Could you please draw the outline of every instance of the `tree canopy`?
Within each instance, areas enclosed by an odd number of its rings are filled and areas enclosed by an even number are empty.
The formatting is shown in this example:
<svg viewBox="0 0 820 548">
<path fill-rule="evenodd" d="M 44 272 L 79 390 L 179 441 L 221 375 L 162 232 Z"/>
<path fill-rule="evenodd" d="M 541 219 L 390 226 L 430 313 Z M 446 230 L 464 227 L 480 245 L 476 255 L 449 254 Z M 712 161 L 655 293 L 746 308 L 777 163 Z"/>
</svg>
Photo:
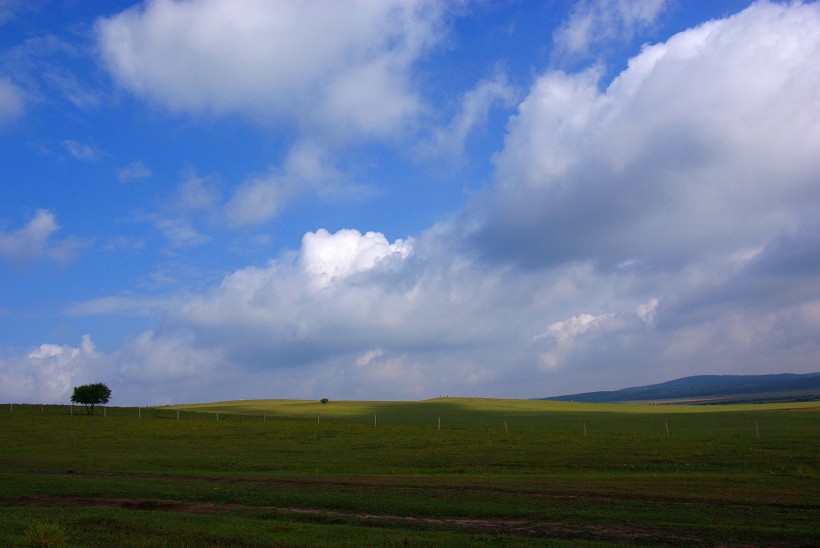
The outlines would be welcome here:
<svg viewBox="0 0 820 548">
<path fill-rule="evenodd" d="M 72 402 L 84 405 L 88 414 L 93 414 L 95 405 L 108 403 L 111 395 L 111 390 L 104 383 L 96 383 L 94 384 L 83 385 L 75 387 L 71 399 Z"/>
</svg>

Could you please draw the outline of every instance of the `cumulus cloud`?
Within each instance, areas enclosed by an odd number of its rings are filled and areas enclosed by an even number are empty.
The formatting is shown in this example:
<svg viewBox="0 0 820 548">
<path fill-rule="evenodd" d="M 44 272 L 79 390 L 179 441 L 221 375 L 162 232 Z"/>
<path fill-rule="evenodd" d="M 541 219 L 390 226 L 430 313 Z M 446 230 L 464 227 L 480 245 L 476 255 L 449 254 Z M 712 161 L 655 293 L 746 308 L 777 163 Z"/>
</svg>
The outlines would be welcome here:
<svg viewBox="0 0 820 548">
<path fill-rule="evenodd" d="M 820 55 L 820 5 L 757 3 L 739 14 L 682 32 L 663 43 L 646 46 L 608 86 L 601 88 L 601 71 L 593 69 L 578 73 L 552 71 L 540 76 L 510 122 L 504 148 L 496 157 L 495 183 L 468 207 L 461 222 L 471 249 L 480 249 L 485 261 L 535 273 L 565 270 L 571 265 L 589 269 L 595 296 L 532 341 L 535 347 L 549 344 L 540 357 L 544 371 L 657 371 L 659 380 L 692 373 L 812 370 L 805 356 L 817 356 L 818 346 L 809 334 L 819 328 L 814 312 L 820 291 L 815 268 L 818 254 L 817 222 L 820 200 L 816 176 L 820 167 L 820 93 L 820 68 L 814 60 Z"/>
<path fill-rule="evenodd" d="M 0 357 L 0 397 L 3 401 L 20 402 L 67 403 L 70 397 L 73 386 L 87 382 L 98 382 L 92 379 L 102 356 L 95 348 L 90 336 L 84 334 L 79 348 L 67 345 L 43 344 L 22 356 Z"/>
<path fill-rule="evenodd" d="M 300 258 L 300 266 L 307 276 L 312 286 L 318 288 L 326 288 L 347 278 L 352 275 L 373 270 L 379 263 L 393 259 L 400 262 L 405 259 L 412 253 L 412 242 L 400 240 L 390 244 L 381 233 L 369 232 L 363 235 L 356 230 L 348 229 L 332 234 L 322 229 L 314 233 L 308 233 L 303 237 Z"/>
<path fill-rule="evenodd" d="M 390 241 L 381 233 L 341 230 L 335 233 L 322 230 L 305 234 L 300 248 L 262 266 L 240 269 L 225 277 L 219 285 L 202 294 L 182 296 L 169 302 L 163 313 L 163 341 L 169 343 L 182 333 L 185 343 L 173 346 L 183 355 L 188 350 L 219 356 L 247 390 L 253 388 L 252 374 L 289 379 L 287 386 L 273 386 L 276 395 L 313 397 L 316 392 L 357 397 L 412 398 L 467 390 L 498 395 L 530 394 L 541 370 L 538 362 L 546 344 L 537 337 L 578 307 L 595 308 L 596 300 L 617 293 L 610 281 L 572 268 L 545 274 L 522 273 L 476 261 L 454 251 L 445 231 L 433 230 L 420 239 Z M 619 302 L 617 295 L 608 301 L 645 328 L 629 299 Z M 625 322 L 614 315 L 606 321 L 611 327 Z M 107 304 L 94 302 L 90 308 Z"/>
<path fill-rule="evenodd" d="M 263 0 L 246 0 L 238 4 L 204 0 L 187 1 L 159 0 L 133 7 L 114 16 L 99 20 L 96 29 L 103 63 L 121 85 L 140 95 L 176 111 L 221 113 L 238 112 L 262 119 L 290 121 L 303 130 L 342 140 L 365 136 L 389 137 L 421 108 L 420 100 L 409 83 L 408 71 L 421 54 L 439 39 L 442 9 L 439 3 L 424 0 L 372 2 L 278 2 L 273 5 Z"/>
<path fill-rule="evenodd" d="M 225 278 L 220 285 L 204 294 L 177 298 L 166 303 L 162 332 L 147 336 L 145 344 L 139 345 L 146 357 L 137 363 L 159 363 L 165 360 L 149 358 L 152 340 L 174 349 L 180 364 L 191 364 L 191 374 L 200 378 L 205 356 L 218 356 L 237 383 L 237 390 L 247 390 L 258 382 L 251 379 L 266 375 L 289 381 L 272 387 L 274 395 L 298 394 L 312 398 L 311 390 L 320 390 L 326 394 L 363 394 L 367 387 L 386 397 L 415 396 L 419 390 L 436 391 L 441 378 L 453 374 L 438 370 L 438 364 L 421 360 L 415 352 L 432 352 L 482 340 L 468 321 L 472 290 L 413 266 L 415 243 L 399 240 L 389 243 L 382 234 L 345 230 L 332 234 L 324 230 L 306 234 L 301 249 L 264 266 L 237 270 Z M 402 363 L 420 372 L 421 384 L 394 384 Z M 120 302 L 96 302 L 76 305 L 77 310 L 93 313 L 101 307 L 121 305 Z M 127 307 L 140 307 L 139 302 L 127 302 Z M 460 368 L 470 370 L 471 363 L 461 363 Z M 367 382 L 369 378 L 378 384 L 378 389 Z M 201 379 L 214 389 L 211 379 Z"/>
<path fill-rule="evenodd" d="M 16 267 L 26 266 L 44 257 L 59 262 L 66 262 L 74 258 L 80 249 L 87 244 L 75 238 L 56 240 L 51 238 L 60 228 L 54 213 L 44 209 L 37 209 L 33 217 L 22 227 L 11 231 L 0 230 L 0 257 L 8 263 Z"/>
<path fill-rule="evenodd" d="M 820 157 L 815 153 L 820 139 L 820 70 L 814 60 L 820 52 L 820 8 L 817 4 L 787 6 L 757 3 L 740 14 L 680 33 L 664 43 L 646 47 L 607 88 L 600 90 L 600 74 L 593 70 L 577 74 L 551 72 L 540 77 L 510 123 L 503 151 L 496 158 L 496 183 L 483 203 L 476 242 L 492 255 L 544 265 L 576 260 L 591 260 L 612 266 L 634 260 L 653 268 L 679 266 L 713 253 L 733 253 L 754 247 L 799 218 L 815 215 L 820 199 L 814 174 L 820 169 Z"/>
<path fill-rule="evenodd" d="M 79 346 L 44 343 L 20 355 L 0 356 L 0 400 L 12 402 L 47 403 L 68 403 L 74 386 L 102 381 L 112 389 L 112 404 L 127 405 L 165 404 L 192 401 L 193 395 L 205 385 L 226 380 L 219 370 L 225 365 L 218 353 L 212 350 L 204 351 L 192 346 L 188 337 L 178 333 L 171 335 L 147 330 L 134 339 L 126 342 L 121 349 L 109 354 L 98 351 L 90 336 L 84 335 Z"/>
<path fill-rule="evenodd" d="M 269 354 L 281 365 L 310 360 L 336 351 L 349 352 L 361 343 L 360 336 L 372 342 L 399 320 L 402 310 L 413 305 L 404 288 L 387 283 L 390 277 L 398 272 L 411 253 L 411 243 L 400 241 L 390 243 L 380 234 L 345 230 L 332 234 L 321 230 L 304 236 L 301 250 L 294 257 L 271 262 L 264 268 L 255 267 L 239 270 L 226 277 L 220 286 L 208 294 L 181 303 L 170 313 L 176 322 L 201 336 L 202 342 L 228 344 L 235 353 L 280 349 Z M 373 327 L 372 333 L 363 333 L 365 326 Z"/>
</svg>

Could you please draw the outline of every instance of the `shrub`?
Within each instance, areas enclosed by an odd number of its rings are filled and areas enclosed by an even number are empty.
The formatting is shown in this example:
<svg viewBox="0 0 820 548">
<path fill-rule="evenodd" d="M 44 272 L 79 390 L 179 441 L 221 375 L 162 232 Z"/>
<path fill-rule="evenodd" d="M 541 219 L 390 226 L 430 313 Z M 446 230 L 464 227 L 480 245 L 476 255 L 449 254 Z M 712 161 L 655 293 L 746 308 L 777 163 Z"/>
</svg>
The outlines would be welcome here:
<svg viewBox="0 0 820 548">
<path fill-rule="evenodd" d="M 60 524 L 53 522 L 43 522 L 30 525 L 13 545 L 23 547 L 61 547 L 66 546 L 67 540 L 67 535 Z"/>
</svg>

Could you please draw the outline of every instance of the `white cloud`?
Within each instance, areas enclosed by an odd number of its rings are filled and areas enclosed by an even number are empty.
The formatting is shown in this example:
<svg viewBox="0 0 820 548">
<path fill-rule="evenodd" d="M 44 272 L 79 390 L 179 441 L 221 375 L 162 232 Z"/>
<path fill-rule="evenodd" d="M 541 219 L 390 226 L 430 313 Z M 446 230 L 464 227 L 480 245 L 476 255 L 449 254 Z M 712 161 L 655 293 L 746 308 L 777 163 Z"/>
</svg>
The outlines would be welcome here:
<svg viewBox="0 0 820 548">
<path fill-rule="evenodd" d="M 102 101 L 102 94 L 99 87 L 85 79 L 80 68 L 87 60 L 89 52 L 85 45 L 75 40 L 65 40 L 55 34 L 48 32 L 36 32 L 32 26 L 30 36 L 21 42 L 6 48 L 0 53 L 0 64 L 5 74 L 0 74 L 0 123 L 7 104 L 3 97 L 11 85 L 13 111 L 18 114 L 24 103 L 39 104 L 54 104 L 55 99 L 67 102 L 59 107 L 64 110 L 69 106 L 88 112 L 99 107 Z M 25 9 L 40 10 L 39 2 L 22 2 L 18 4 Z"/>
<path fill-rule="evenodd" d="M 189 339 L 180 334 L 171 335 L 148 331 L 128 342 L 119 350 L 108 355 L 98 351 L 89 335 L 84 335 L 79 347 L 45 343 L 19 356 L 0 356 L 0 400 L 12 402 L 41 403 L 68 403 L 74 386 L 104 381 L 112 390 L 111 403 L 115 405 L 140 405 L 194 402 L 194 393 L 210 383 L 224 381 L 225 377 L 219 374 L 224 362 L 218 352 L 211 349 L 204 351 L 192 346 Z"/>
<path fill-rule="evenodd" d="M 611 316 L 601 315 L 597 316 L 589 314 L 580 314 L 563 321 L 552 323 L 544 334 L 537 337 L 537 339 L 544 338 L 551 338 L 558 342 L 563 342 L 568 341 L 586 332 Z"/>
<path fill-rule="evenodd" d="M 434 131 L 431 143 L 424 146 L 424 153 L 428 155 L 445 156 L 456 162 L 462 160 L 467 139 L 472 131 L 486 122 L 490 109 L 498 103 L 507 108 L 512 107 L 517 97 L 517 92 L 506 80 L 506 76 L 499 71 L 491 78 L 483 80 L 472 89 L 465 93 L 460 103 L 460 108 L 451 122 L 447 127 L 438 128 Z"/>
<path fill-rule="evenodd" d="M 132 296 L 120 296 L 116 297 L 101 297 L 81 302 L 74 303 L 65 308 L 68 315 L 100 315 L 119 314 L 149 316 L 161 314 L 167 308 L 167 299 L 161 299 Z"/>
<path fill-rule="evenodd" d="M 103 62 L 121 85 L 138 94 L 178 111 L 223 113 L 239 112 L 269 120 L 287 120 L 310 132 L 346 141 L 355 136 L 389 137 L 420 109 L 420 100 L 409 84 L 408 71 L 421 54 L 439 39 L 442 9 L 438 2 L 421 1 L 285 2 L 270 3 L 264 0 L 246 0 L 242 2 L 156 0 L 97 22 L 97 33 Z"/>
<path fill-rule="evenodd" d="M 381 234 L 343 230 L 333 234 L 321 230 L 306 234 L 299 252 L 263 267 L 238 270 L 225 278 L 220 286 L 205 294 L 179 301 L 166 315 L 174 324 L 192 332 L 198 343 L 223 349 L 229 358 L 262 370 L 299 367 L 326 362 L 349 372 L 383 355 L 366 354 L 376 348 L 388 359 L 406 354 L 410 348 L 435 350 L 464 344 L 468 341 L 483 342 L 496 323 L 476 326 L 470 322 L 471 314 L 484 305 L 466 276 L 456 282 L 447 275 L 429 270 L 425 260 L 415 256 L 415 243 L 398 240 L 391 243 Z M 467 265 L 447 268 L 471 274 Z"/>
<path fill-rule="evenodd" d="M 540 355 L 544 374 L 572 374 L 581 383 L 585 371 L 618 378 L 623 387 L 633 376 L 646 383 L 694 373 L 731 372 L 813 371 L 805 357 L 817 357 L 818 346 L 808 334 L 820 328 L 817 317 L 804 311 L 814 308 L 820 288 L 817 278 L 820 195 L 816 175 L 820 170 L 820 64 L 820 4 L 782 5 L 759 3 L 734 16 L 684 31 L 663 43 L 645 47 L 609 85 L 602 89 L 598 68 L 575 74 L 553 71 L 540 76 L 510 122 L 504 148 L 496 157 L 495 184 L 470 204 L 460 222 L 470 249 L 480 249 L 485 260 L 535 273 L 563 273 L 559 281 L 575 299 L 584 298 L 567 275 L 573 266 L 592 272 L 584 309 L 603 311 L 552 322 L 551 336 L 533 340 L 534 349 L 552 342 Z"/>
<path fill-rule="evenodd" d="M 154 222 L 157 228 L 169 241 L 172 247 L 180 248 L 197 246 L 205 243 L 211 240 L 209 236 L 200 232 L 187 219 L 158 219 Z"/>
<path fill-rule="evenodd" d="M 120 182 L 127 182 L 147 178 L 151 176 L 152 172 L 142 161 L 134 161 L 117 171 L 117 177 Z"/>
<path fill-rule="evenodd" d="M 184 179 L 177 189 L 176 205 L 179 210 L 184 211 L 206 211 L 214 209 L 218 204 L 220 196 L 215 182 L 206 178 L 201 177 L 192 172 L 186 174 Z"/>
<path fill-rule="evenodd" d="M 67 70 L 54 68 L 44 71 L 40 75 L 46 83 L 56 88 L 64 98 L 76 107 L 83 110 L 98 108 L 101 102 L 101 97 L 98 91 L 83 84 L 79 78 Z"/>
<path fill-rule="evenodd" d="M 92 145 L 84 144 L 78 142 L 74 140 L 65 140 L 61 143 L 67 152 L 75 159 L 82 161 L 95 161 L 100 159 L 103 155 L 101 151 Z"/>
<path fill-rule="evenodd" d="M 76 255 L 87 243 L 83 242 L 76 238 L 69 238 L 61 240 L 55 240 L 51 238 L 60 228 L 55 215 L 50 211 L 43 209 L 37 209 L 33 216 L 23 227 L 9 231 L 0 230 L 0 258 L 12 265 L 18 267 L 26 266 L 44 257 L 59 262 L 66 262 L 72 260 Z"/>
<path fill-rule="evenodd" d="M 17 86 L 8 79 L 0 75 L 0 126 L 18 119 L 23 113 L 25 104 L 24 99 L 24 92 Z"/>
<path fill-rule="evenodd" d="M 33 349 L 23 356 L 0 357 L 0 400 L 15 402 L 68 403 L 73 386 L 90 382 L 100 382 L 93 377 L 98 371 L 101 354 L 97 352 L 93 343 L 88 335 L 84 335 L 79 348 L 66 345 L 43 344 Z"/>
<path fill-rule="evenodd" d="M 812 218 L 820 201 L 815 175 L 820 169 L 820 156 L 815 153 L 820 139 L 820 66 L 814 61 L 820 53 L 820 5 L 787 5 L 757 4 L 735 16 L 680 33 L 664 43 L 646 47 L 606 89 L 599 89 L 600 74 L 594 70 L 578 74 L 551 72 L 540 77 L 510 123 L 504 149 L 496 158 L 496 184 L 472 213 L 479 216 L 476 242 L 495 255 L 538 264 L 555 264 L 570 260 L 591 260 L 608 266 L 636 260 L 645 268 L 679 266 L 714 253 L 734 253 L 755 247 L 802 217 Z"/>
<path fill-rule="evenodd" d="M 357 358 L 354 365 L 358 368 L 366 367 L 368 365 L 376 359 L 382 356 L 385 353 L 381 350 L 377 349 L 378 350 L 370 350 L 366 352 Z"/>
<path fill-rule="evenodd" d="M 262 266 L 236 270 L 208 292 L 169 299 L 166 310 L 158 313 L 170 330 L 161 338 L 168 343 L 180 332 L 188 335 L 176 348 L 220 356 L 231 373 L 244 379 L 245 390 L 255 390 L 252 375 L 269 375 L 289 380 L 285 387 L 277 387 L 281 396 L 330 394 L 334 397 L 416 397 L 463 393 L 462 386 L 486 394 L 531 394 L 537 384 L 537 360 L 544 347 L 531 341 L 580 300 L 566 297 L 565 271 L 546 276 L 517 273 L 476 262 L 452 251 L 451 243 L 441 239 L 448 233 L 435 231 L 418 240 L 389 242 L 382 234 L 343 230 L 333 233 L 321 230 L 305 235 L 300 249 Z M 605 281 L 576 277 L 577 292 L 590 298 L 590 305 L 608 291 Z M 119 304 L 94 301 L 78 308 L 92 312 L 95 308 Z M 134 302 L 125 302 L 129 309 L 138 309 Z M 635 307 L 627 298 L 626 309 Z"/>
<path fill-rule="evenodd" d="M 127 342 L 122 350 L 114 356 L 119 363 L 118 372 L 121 378 L 140 384 L 156 385 L 157 381 L 166 382 L 176 380 L 195 382 L 199 378 L 212 376 L 218 373 L 218 368 L 224 361 L 220 352 L 211 348 L 206 349 L 193 345 L 190 337 L 179 333 L 164 333 L 153 331 L 146 331 L 133 340 Z"/>
<path fill-rule="evenodd" d="M 312 286 L 319 288 L 325 288 L 354 274 L 370 271 L 379 265 L 394 259 L 399 262 L 407 258 L 412 251 L 412 241 L 398 240 L 391 245 L 381 233 L 367 232 L 364 236 L 356 230 L 341 230 L 333 235 L 323 229 L 313 233 L 308 233 L 303 237 L 300 258 L 300 265 L 308 277 Z"/>
<path fill-rule="evenodd" d="M 202 225 L 212 224 L 221 218 L 220 195 L 216 177 L 202 177 L 189 169 L 182 174 L 182 179 L 171 196 L 163 201 L 158 212 L 145 213 L 140 212 L 135 215 L 135 220 L 153 225 L 168 241 L 171 247 L 176 249 L 196 247 L 210 241 L 212 236 L 202 231 Z"/>
<path fill-rule="evenodd" d="M 0 232 L 0 254 L 7 262 L 18 264 L 30 262 L 43 254 L 48 238 L 59 229 L 55 215 L 48 210 L 38 209 L 32 219 L 23 227 L 11 232 Z"/>
<path fill-rule="evenodd" d="M 27 2 L 23 2 L 20 0 L 0 0 L 0 25 L 2 25 L 13 19 L 18 11 L 28 7 Z"/>
<path fill-rule="evenodd" d="M 658 298 L 651 298 L 648 302 L 639 304 L 636 309 L 635 312 L 639 318 L 649 325 L 654 325 L 656 312 L 659 302 Z"/>
<path fill-rule="evenodd" d="M 239 185 L 225 207 L 226 216 L 230 225 L 239 226 L 262 223 L 274 217 L 292 200 L 302 195 L 325 195 L 333 193 L 337 182 L 341 180 L 341 174 L 337 171 L 325 149 L 310 142 L 301 142 L 292 147 L 281 169 L 271 169 L 268 173 L 250 177 Z"/>
<path fill-rule="evenodd" d="M 668 0 L 582 0 L 573 6 L 568 20 L 554 32 L 553 39 L 559 57 L 571 58 L 584 58 L 590 54 L 590 50 L 597 46 L 617 41 L 629 41 L 639 31 L 651 26 L 666 6 Z"/>
</svg>

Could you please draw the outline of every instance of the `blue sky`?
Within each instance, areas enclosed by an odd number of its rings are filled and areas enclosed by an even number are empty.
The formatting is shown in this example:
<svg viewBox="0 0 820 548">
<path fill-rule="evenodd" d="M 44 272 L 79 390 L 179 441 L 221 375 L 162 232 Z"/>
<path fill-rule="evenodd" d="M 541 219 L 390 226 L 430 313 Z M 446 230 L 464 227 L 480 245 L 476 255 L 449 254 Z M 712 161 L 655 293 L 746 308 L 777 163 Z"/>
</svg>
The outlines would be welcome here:
<svg viewBox="0 0 820 548">
<path fill-rule="evenodd" d="M 820 4 L 807 3 L 647 0 L 509 2 L 401 0 L 333 2 L 178 0 L 118 2 L 0 0 L 0 401 L 64 402 L 78 383 L 107 382 L 115 404 L 146 404 L 251 398 L 416 399 L 447 395 L 529 398 L 652 383 L 693 374 L 745 374 L 816 371 L 820 349 Z"/>
</svg>

